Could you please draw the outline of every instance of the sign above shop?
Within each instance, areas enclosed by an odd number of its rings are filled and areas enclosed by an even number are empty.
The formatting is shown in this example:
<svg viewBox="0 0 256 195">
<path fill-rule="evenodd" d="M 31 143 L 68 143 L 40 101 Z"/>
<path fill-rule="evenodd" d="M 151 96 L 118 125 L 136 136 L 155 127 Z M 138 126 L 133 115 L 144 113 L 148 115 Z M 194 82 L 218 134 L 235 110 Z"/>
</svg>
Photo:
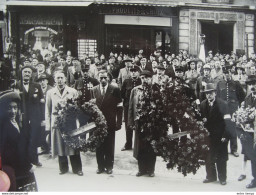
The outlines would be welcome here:
<svg viewBox="0 0 256 195">
<path fill-rule="evenodd" d="M 172 8 L 160 7 L 159 5 L 158 7 L 154 6 L 136 6 L 112 5 L 105 5 L 100 7 L 100 12 L 101 14 L 126 15 L 133 15 L 152 16 L 169 16 L 169 17 L 173 16 L 177 16 L 176 10 Z"/>
<path fill-rule="evenodd" d="M 207 3 L 218 4 L 232 4 L 233 2 L 233 0 L 202 0 L 203 3 Z"/>
<path fill-rule="evenodd" d="M 112 15 L 105 15 L 105 24 L 113 24 L 130 25 L 134 25 L 159 26 L 171 27 L 172 25 L 172 19 L 167 17 L 158 17 L 140 16 L 130 16 Z"/>
<path fill-rule="evenodd" d="M 62 17 L 60 14 L 21 14 L 20 19 L 20 24 L 31 25 L 61 25 L 63 24 Z"/>
<path fill-rule="evenodd" d="M 24 32 L 26 33 L 24 33 L 25 35 L 28 34 L 30 32 L 37 30 L 46 30 L 56 35 L 58 34 L 58 32 L 48 27 L 42 26 L 39 26 L 31 28 Z"/>
</svg>

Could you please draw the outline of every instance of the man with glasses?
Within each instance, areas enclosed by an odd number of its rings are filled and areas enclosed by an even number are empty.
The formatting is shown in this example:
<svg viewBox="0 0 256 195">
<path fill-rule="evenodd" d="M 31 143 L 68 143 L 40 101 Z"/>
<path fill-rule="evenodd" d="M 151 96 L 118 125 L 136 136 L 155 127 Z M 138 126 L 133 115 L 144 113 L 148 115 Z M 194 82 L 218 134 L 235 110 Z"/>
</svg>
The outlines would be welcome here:
<svg viewBox="0 0 256 195">
<path fill-rule="evenodd" d="M 140 102 L 139 101 L 141 98 L 145 89 L 147 87 L 151 88 L 152 84 L 152 73 L 147 70 L 143 70 L 140 77 L 141 78 L 142 84 L 132 89 L 130 97 L 129 105 L 128 118 L 128 122 L 129 126 L 136 126 L 135 133 L 135 138 L 134 151 L 133 155 L 138 161 L 138 166 L 139 170 L 137 174 L 135 175 L 138 177 L 147 174 L 148 174 L 150 178 L 155 176 L 154 172 L 155 168 L 156 156 L 150 143 L 144 139 L 143 138 L 139 132 L 140 126 L 136 121 L 137 117 L 138 119 L 137 112 L 137 106 Z"/>
<path fill-rule="evenodd" d="M 130 69 L 131 74 L 131 78 L 126 79 L 123 83 L 121 90 L 121 95 L 123 99 L 124 117 L 126 133 L 126 142 L 124 146 L 121 150 L 121 151 L 130 150 L 132 149 L 132 143 L 133 131 L 128 125 L 128 116 L 129 102 L 131 91 L 133 88 L 139 85 L 141 85 L 141 79 L 139 78 L 141 71 L 140 67 L 136 65 L 133 65 Z"/>
<path fill-rule="evenodd" d="M 112 75 L 105 70 L 99 71 L 99 76 L 100 84 L 96 86 L 92 89 L 92 96 L 96 99 L 96 103 L 98 107 L 102 112 L 107 122 L 107 127 L 108 134 L 105 138 L 103 143 L 96 149 L 96 156 L 98 167 L 97 174 L 102 174 L 105 170 L 107 174 L 112 174 L 113 170 L 114 160 L 115 136 L 115 131 L 120 130 L 122 123 L 122 110 L 123 112 L 121 94 L 120 89 L 116 86 L 111 84 Z"/>
</svg>

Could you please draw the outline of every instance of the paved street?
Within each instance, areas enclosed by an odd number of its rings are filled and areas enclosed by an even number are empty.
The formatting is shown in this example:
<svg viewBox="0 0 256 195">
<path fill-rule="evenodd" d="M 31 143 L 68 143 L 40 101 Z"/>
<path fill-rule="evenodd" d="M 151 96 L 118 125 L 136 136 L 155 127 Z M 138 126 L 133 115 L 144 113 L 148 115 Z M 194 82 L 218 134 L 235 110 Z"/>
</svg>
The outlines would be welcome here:
<svg viewBox="0 0 256 195">
<path fill-rule="evenodd" d="M 242 154 L 237 158 L 229 154 L 227 184 L 226 186 L 222 186 L 217 182 L 206 184 L 201 183 L 205 177 L 205 167 L 201 167 L 198 171 L 196 175 L 191 174 L 185 177 L 176 170 L 167 170 L 165 164 L 160 157 L 157 158 L 156 169 L 156 176 L 152 178 L 146 176 L 138 177 L 135 176 L 137 169 L 137 162 L 132 155 L 132 151 L 120 151 L 125 141 L 125 135 L 124 124 L 123 127 L 116 135 L 116 148 L 114 170 L 112 175 L 103 174 L 99 175 L 96 174 L 97 165 L 95 155 L 95 153 L 81 153 L 83 165 L 84 176 L 80 177 L 70 172 L 64 175 L 59 175 L 58 164 L 57 159 L 48 159 L 47 155 L 40 156 L 40 160 L 44 166 L 40 168 L 34 168 L 38 184 L 39 190 L 43 192 L 50 191 L 173 191 L 177 192 L 200 191 L 215 191 L 224 192 L 222 191 L 237 192 L 245 191 L 252 192 L 256 190 L 256 189 L 251 189 L 249 190 L 244 187 L 248 184 L 252 178 L 250 172 L 251 169 L 249 161 L 247 169 L 247 176 L 246 180 L 240 182 L 236 180 L 239 177 L 242 164 Z M 239 146 L 239 154 L 241 148 Z"/>
</svg>

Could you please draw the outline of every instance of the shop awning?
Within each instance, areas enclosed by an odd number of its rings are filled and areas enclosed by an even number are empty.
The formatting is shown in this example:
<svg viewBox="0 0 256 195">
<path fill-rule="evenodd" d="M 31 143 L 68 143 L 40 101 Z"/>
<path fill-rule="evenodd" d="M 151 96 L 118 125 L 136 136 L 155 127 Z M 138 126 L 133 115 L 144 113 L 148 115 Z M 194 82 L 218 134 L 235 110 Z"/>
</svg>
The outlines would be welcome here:
<svg viewBox="0 0 256 195">
<path fill-rule="evenodd" d="M 177 3 L 173 2 L 168 1 L 170 2 L 168 2 L 166 1 L 162 3 L 154 1 L 150 2 L 149 0 L 147 3 L 143 3 L 143 1 L 131 1 L 127 2 L 123 1 L 122 3 L 122 1 L 118 2 L 112 2 L 100 1 L 96 1 L 98 2 L 94 2 L 94 4 L 109 5 L 126 5 L 143 6 L 148 6 L 165 7 L 176 7 L 180 5 L 182 5 L 185 3 L 175 2 Z"/>
<path fill-rule="evenodd" d="M 27 0 L 23 1 L 19 0 L 6 0 L 6 5 L 13 6 L 76 6 L 83 7 L 88 6 L 94 2 L 92 1 L 88 1 L 88 0 L 83 1 L 71 0 L 66 1 L 62 0 Z"/>
</svg>

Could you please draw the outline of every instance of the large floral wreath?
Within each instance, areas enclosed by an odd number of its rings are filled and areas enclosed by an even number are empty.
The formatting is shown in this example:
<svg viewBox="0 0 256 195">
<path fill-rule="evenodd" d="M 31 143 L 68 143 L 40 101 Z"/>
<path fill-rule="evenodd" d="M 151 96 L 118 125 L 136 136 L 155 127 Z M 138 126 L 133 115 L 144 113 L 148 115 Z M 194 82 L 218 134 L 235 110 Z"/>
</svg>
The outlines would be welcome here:
<svg viewBox="0 0 256 195">
<path fill-rule="evenodd" d="M 182 84 L 179 82 L 171 82 L 163 86 L 155 84 L 151 87 L 146 87 L 137 107 L 137 112 L 138 116 L 137 123 L 140 124 L 139 133 L 143 136 L 145 141 L 150 141 L 155 153 L 163 158 L 167 163 L 167 169 L 176 167 L 185 177 L 189 173 L 195 174 L 199 167 L 205 163 L 205 155 L 209 149 L 208 144 L 208 139 L 209 133 L 205 128 L 203 122 L 199 120 L 197 110 L 191 106 L 188 98 L 184 93 Z M 180 138 L 171 138 L 170 134 L 175 133 L 173 129 L 181 133 L 186 131 L 188 135 Z"/>
<path fill-rule="evenodd" d="M 104 116 L 97 106 L 94 99 L 81 105 L 78 100 L 68 99 L 67 101 L 59 103 L 54 114 L 56 117 L 55 124 L 55 128 L 60 131 L 63 139 L 66 144 L 70 147 L 74 149 L 78 149 L 85 152 L 89 150 L 94 152 L 99 145 L 103 143 L 104 139 L 107 135 L 107 124 L 106 120 Z M 75 120 L 80 116 L 86 118 L 94 122 L 96 127 L 92 133 L 88 139 L 86 139 L 86 133 L 78 136 L 70 136 L 69 132 L 75 129 L 74 125 L 76 122 Z"/>
</svg>

